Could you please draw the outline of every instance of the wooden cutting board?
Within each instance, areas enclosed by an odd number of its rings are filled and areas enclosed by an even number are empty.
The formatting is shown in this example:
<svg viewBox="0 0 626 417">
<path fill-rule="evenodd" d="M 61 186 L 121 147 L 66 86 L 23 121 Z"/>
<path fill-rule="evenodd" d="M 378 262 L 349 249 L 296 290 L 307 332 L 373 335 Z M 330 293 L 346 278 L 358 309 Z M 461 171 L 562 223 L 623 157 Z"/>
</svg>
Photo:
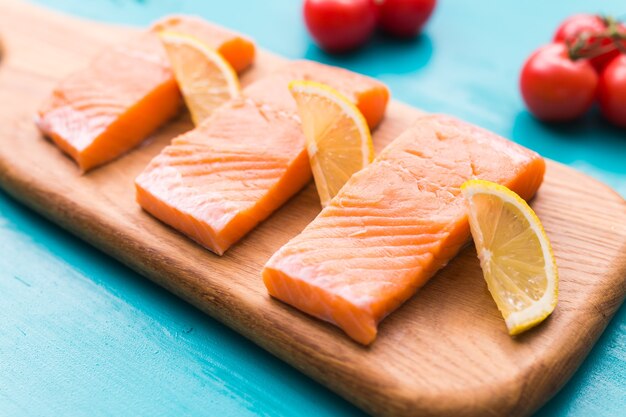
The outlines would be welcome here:
<svg viewBox="0 0 626 417">
<path fill-rule="evenodd" d="M 623 300 L 626 292 L 626 202 L 608 187 L 572 169 L 549 160 L 546 180 L 532 205 L 543 222 L 553 245 L 561 276 L 560 301 L 553 315 L 541 326 L 515 339 L 508 336 L 502 319 L 488 293 L 473 247 L 468 247 L 414 297 L 382 323 L 377 341 L 368 349 L 354 343 L 335 327 L 311 318 L 268 297 L 259 272 L 270 255 L 314 218 L 320 208 L 314 187 L 310 185 L 222 257 L 217 257 L 144 213 L 134 202 L 133 179 L 170 139 L 192 126 L 185 115 L 168 125 L 137 150 L 110 164 L 81 177 L 75 165 L 39 134 L 32 121 L 37 107 L 60 78 L 83 65 L 104 45 L 121 40 L 133 30 L 78 20 L 15 1 L 0 0 L 0 26 L 6 50 L 0 66 L 0 186 L 19 200 L 219 320 L 369 412 L 380 415 L 521 416 L 530 414 L 557 392 L 579 366 Z M 420 111 L 393 101 L 388 110 L 388 116 L 374 135 L 377 151 L 401 132 Z M 241 80 L 247 85 L 285 60 L 262 51 L 254 68 Z"/>
</svg>

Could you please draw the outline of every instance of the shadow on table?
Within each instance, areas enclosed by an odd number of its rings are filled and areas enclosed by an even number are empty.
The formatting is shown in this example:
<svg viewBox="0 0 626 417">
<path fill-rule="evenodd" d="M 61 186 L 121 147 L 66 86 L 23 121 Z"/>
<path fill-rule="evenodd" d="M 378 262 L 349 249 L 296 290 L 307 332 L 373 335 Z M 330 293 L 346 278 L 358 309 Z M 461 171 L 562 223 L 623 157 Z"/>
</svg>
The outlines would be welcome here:
<svg viewBox="0 0 626 417">
<path fill-rule="evenodd" d="M 571 379 L 556 396 L 551 399 L 545 406 L 536 413 L 534 417 L 563 417 L 572 415 L 581 416 L 599 416 L 614 417 L 621 416 L 626 408 L 626 305 L 622 305 L 586 359 Z"/>
<path fill-rule="evenodd" d="M 433 54 L 433 42 L 426 33 L 411 39 L 402 39 L 392 38 L 382 33 L 376 33 L 369 43 L 358 49 L 349 53 L 333 55 L 327 53 L 311 42 L 305 54 L 305 58 L 331 65 L 338 66 L 375 77 L 388 74 L 407 74 L 420 70 L 429 62 Z"/>
<path fill-rule="evenodd" d="M 626 130 L 614 127 L 600 117 L 599 112 L 595 109 L 580 120 L 564 123 L 544 123 L 537 120 L 527 111 L 522 111 L 516 116 L 513 126 L 513 139 L 520 144 L 531 147 L 544 156 L 567 163 L 574 162 L 583 158 L 608 170 L 626 175 Z M 535 138 L 541 138 L 540 142 Z"/>
<path fill-rule="evenodd" d="M 518 113 L 514 121 L 511 139 L 538 152 L 543 156 L 569 165 L 606 183 L 624 197 L 626 197 L 626 130 L 614 127 L 601 118 L 597 109 L 593 109 L 589 114 L 576 121 L 564 123 L 543 123 L 534 118 L 529 112 L 525 111 Z"/>
</svg>

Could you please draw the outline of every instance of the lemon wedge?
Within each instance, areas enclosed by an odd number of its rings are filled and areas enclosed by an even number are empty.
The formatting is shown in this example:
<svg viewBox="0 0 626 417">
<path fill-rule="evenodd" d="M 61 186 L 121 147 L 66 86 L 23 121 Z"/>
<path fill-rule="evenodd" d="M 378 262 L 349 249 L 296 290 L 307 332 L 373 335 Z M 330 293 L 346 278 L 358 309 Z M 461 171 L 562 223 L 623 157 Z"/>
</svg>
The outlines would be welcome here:
<svg viewBox="0 0 626 417">
<path fill-rule="evenodd" d="M 174 74 L 192 118 L 193 122 L 197 125 L 202 121 L 210 116 L 215 109 L 240 94 L 240 88 L 237 74 L 226 60 L 217 52 L 198 39 L 189 35 L 168 31 L 161 31 L 159 36 L 170 60 Z"/>
<path fill-rule="evenodd" d="M 470 180 L 462 185 L 461 190 L 468 203 L 470 227 L 483 273 L 490 292 L 504 318 L 510 335 L 516 335 L 540 323 L 549 316 L 556 306 L 558 293 L 558 273 L 551 246 L 541 222 L 527 203 L 515 193 L 502 185 L 482 180 Z"/>
<path fill-rule="evenodd" d="M 331 199 L 335 196 L 352 175 L 370 163 L 374 156 L 373 144 L 369 128 L 364 117 L 357 107 L 339 92 L 324 84 L 308 81 L 292 81 L 289 86 L 292 95 L 296 101 L 306 141 L 306 145 L 315 182 L 322 206 L 326 206 Z"/>
</svg>

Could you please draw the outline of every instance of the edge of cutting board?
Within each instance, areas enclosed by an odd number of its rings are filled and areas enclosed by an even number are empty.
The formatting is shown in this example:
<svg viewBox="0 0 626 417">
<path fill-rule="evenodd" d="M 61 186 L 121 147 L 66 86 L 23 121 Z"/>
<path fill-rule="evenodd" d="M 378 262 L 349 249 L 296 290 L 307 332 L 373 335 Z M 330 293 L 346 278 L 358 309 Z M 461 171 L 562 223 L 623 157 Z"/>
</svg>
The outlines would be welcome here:
<svg viewBox="0 0 626 417">
<path fill-rule="evenodd" d="M 58 79 L 84 64 L 102 46 L 125 38 L 133 29 L 84 21 L 17 1 L 0 0 L 0 27 L 3 31 L 6 55 L 0 63 L 0 102 L 13 104 L 0 107 L 0 186 L 15 198 L 204 311 L 369 412 L 381 415 L 433 415 L 442 416 L 529 415 L 557 392 L 578 367 L 624 299 L 626 292 L 626 201 L 608 187 L 568 167 L 549 160 L 545 183 L 532 204 L 542 220 L 553 245 L 561 277 L 560 301 L 553 315 L 542 325 L 515 339 L 507 336 L 502 319 L 488 293 L 472 246 L 467 248 L 401 308 L 381 324 L 378 340 L 368 349 L 354 343 L 334 327 L 308 317 L 268 297 L 260 277 L 260 268 L 273 252 L 306 225 L 319 211 L 314 187 L 310 185 L 220 259 L 142 212 L 134 201 L 133 178 L 172 137 L 191 126 L 184 115 L 159 131 L 140 148 L 108 165 L 81 177 L 73 163 L 40 136 L 32 122 L 34 111 Z M 385 121 L 374 134 L 377 151 L 404 129 L 421 111 L 392 101 Z M 256 66 L 241 78 L 244 84 L 262 76 L 285 60 L 261 50 Z"/>
</svg>

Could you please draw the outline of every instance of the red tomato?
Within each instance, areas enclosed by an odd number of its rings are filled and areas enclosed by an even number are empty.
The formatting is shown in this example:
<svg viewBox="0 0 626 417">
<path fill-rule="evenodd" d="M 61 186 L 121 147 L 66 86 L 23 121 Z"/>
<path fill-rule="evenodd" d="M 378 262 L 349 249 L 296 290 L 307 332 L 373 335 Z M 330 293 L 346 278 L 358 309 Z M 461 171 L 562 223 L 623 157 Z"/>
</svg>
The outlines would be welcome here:
<svg viewBox="0 0 626 417">
<path fill-rule="evenodd" d="M 304 7 L 304 18 L 309 31 L 315 41 L 320 47 L 329 52 L 343 52 L 357 47 L 365 43 L 374 31 L 377 18 L 377 10 L 372 0 L 305 0 Z"/>
<path fill-rule="evenodd" d="M 606 32 L 608 28 L 606 22 L 601 16 L 585 14 L 578 14 L 570 17 L 561 23 L 554 36 L 554 41 L 573 44 L 581 34 L 587 33 L 589 37 L 587 43 L 591 45 L 597 42 L 597 48 L 606 48 L 614 43 L 609 37 L 605 37 L 598 41 L 598 35 Z M 591 63 L 597 71 L 601 71 L 608 63 L 620 53 L 616 48 L 610 51 L 589 59 Z M 626 26 L 620 23 L 617 30 L 626 32 Z"/>
<path fill-rule="evenodd" d="M 588 60 L 582 59 L 572 61 L 569 57 L 566 45 L 559 43 L 553 43 L 540 48 L 531 55 L 525 63 L 521 73 L 520 85 L 523 98 L 528 108 L 538 119 L 546 121 L 561 121 L 570 120 L 580 116 L 589 109 L 593 102 L 598 82 L 598 76 Z"/>
<path fill-rule="evenodd" d="M 602 113 L 605 118 L 614 124 L 621 127 L 626 127 L 626 55 L 622 54 L 609 63 L 601 75 L 599 85 L 599 100 Z"/>
<path fill-rule="evenodd" d="M 379 0 L 376 2 L 379 6 L 379 24 L 384 30 L 393 35 L 400 37 L 411 37 L 415 36 L 420 32 L 432 13 L 436 5 L 436 0 Z"/>
</svg>

